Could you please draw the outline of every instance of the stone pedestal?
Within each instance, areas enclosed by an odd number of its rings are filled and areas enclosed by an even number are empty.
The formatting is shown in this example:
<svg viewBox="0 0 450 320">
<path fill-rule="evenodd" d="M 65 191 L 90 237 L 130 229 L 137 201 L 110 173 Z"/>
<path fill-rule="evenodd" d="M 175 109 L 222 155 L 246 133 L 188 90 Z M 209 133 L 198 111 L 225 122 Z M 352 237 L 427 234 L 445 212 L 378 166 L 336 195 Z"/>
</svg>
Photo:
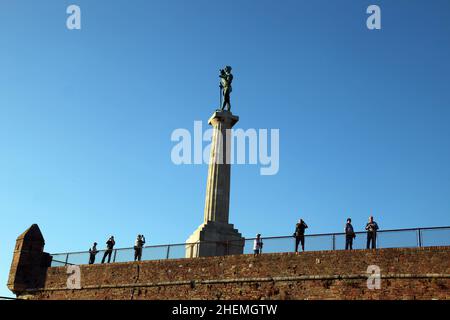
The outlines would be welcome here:
<svg viewBox="0 0 450 320">
<path fill-rule="evenodd" d="M 195 232 L 188 238 L 186 248 L 186 257 L 191 258 L 195 257 L 214 256 L 218 256 L 238 254 L 243 254 L 244 239 L 238 231 L 232 224 L 209 221 L 199 226 Z"/>
<path fill-rule="evenodd" d="M 213 126 L 214 130 L 212 139 L 209 169 L 208 174 L 203 224 L 199 226 L 195 232 L 188 238 L 186 248 L 186 257 L 212 256 L 232 254 L 243 254 L 244 239 L 238 231 L 229 221 L 230 182 L 231 168 L 230 162 L 231 146 L 231 134 L 230 129 L 239 121 L 239 117 L 234 115 L 228 111 L 216 111 L 209 120 L 209 124 Z"/>
</svg>

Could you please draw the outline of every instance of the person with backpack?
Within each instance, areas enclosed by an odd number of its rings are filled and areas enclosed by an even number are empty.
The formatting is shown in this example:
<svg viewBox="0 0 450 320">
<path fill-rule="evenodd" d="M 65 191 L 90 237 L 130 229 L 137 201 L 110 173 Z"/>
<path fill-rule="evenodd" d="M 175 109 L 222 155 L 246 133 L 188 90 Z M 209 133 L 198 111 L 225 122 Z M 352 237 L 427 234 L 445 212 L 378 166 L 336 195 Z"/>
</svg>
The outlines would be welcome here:
<svg viewBox="0 0 450 320">
<path fill-rule="evenodd" d="M 298 247 L 301 242 L 302 251 L 305 251 L 305 239 L 304 232 L 305 234 L 305 229 L 309 227 L 307 225 L 301 218 L 296 225 L 295 231 L 293 235 L 295 238 L 295 253 L 298 254 Z"/>
<path fill-rule="evenodd" d="M 369 222 L 367 223 L 365 228 L 367 231 L 367 249 L 371 248 L 370 247 L 370 243 L 372 249 L 376 249 L 376 244 L 377 230 L 379 229 L 378 224 L 374 221 L 373 216 L 370 216 L 369 218 Z"/>
<path fill-rule="evenodd" d="M 256 237 L 256 239 L 254 241 L 254 247 L 253 245 L 254 252 L 254 256 L 260 255 L 263 247 L 263 243 L 261 238 L 261 234 L 257 234 Z"/>
<path fill-rule="evenodd" d="M 98 252 L 97 248 L 97 244 L 98 243 L 94 242 L 92 247 L 89 250 L 89 264 L 93 264 L 95 263 L 95 259 L 96 255 Z"/>
<path fill-rule="evenodd" d="M 356 235 L 354 231 L 353 227 L 351 223 L 351 218 L 348 218 L 347 221 L 345 228 L 345 238 L 346 236 L 345 250 L 351 250 L 354 248 L 352 247 L 354 238 L 356 238 Z"/>
<path fill-rule="evenodd" d="M 108 263 L 110 263 L 111 257 L 115 243 L 114 236 L 112 236 L 106 241 L 107 248 L 102 259 L 102 264 L 104 263 L 107 256 L 108 256 Z"/>
<path fill-rule="evenodd" d="M 142 250 L 145 243 L 145 237 L 142 235 L 138 235 L 136 240 L 135 242 L 134 251 L 135 249 L 134 261 L 141 261 L 142 254 Z"/>
</svg>

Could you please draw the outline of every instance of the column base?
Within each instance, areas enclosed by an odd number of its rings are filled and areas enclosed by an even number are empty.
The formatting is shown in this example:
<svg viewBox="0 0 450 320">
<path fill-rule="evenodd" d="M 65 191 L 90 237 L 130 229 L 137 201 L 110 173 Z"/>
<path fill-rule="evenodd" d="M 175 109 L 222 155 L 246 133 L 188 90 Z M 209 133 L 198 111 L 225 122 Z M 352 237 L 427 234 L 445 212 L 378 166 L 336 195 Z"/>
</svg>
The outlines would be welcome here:
<svg viewBox="0 0 450 320">
<path fill-rule="evenodd" d="M 232 255 L 243 254 L 245 241 L 241 234 L 232 224 L 209 221 L 199 226 L 195 232 L 186 240 L 186 258 Z"/>
</svg>

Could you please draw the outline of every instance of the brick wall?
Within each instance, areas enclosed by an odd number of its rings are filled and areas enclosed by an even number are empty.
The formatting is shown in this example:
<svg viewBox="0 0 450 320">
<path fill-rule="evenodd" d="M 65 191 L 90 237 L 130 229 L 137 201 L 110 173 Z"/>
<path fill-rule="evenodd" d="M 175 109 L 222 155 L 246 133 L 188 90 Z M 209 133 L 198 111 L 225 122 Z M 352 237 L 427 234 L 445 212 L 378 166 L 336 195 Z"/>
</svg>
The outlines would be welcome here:
<svg viewBox="0 0 450 320">
<path fill-rule="evenodd" d="M 296 255 L 291 253 L 273 254 L 264 254 L 260 256 L 247 255 L 171 260 L 167 260 L 120 263 L 105 265 L 81 265 L 81 290 L 66 290 L 67 275 L 65 267 L 54 267 L 47 270 L 45 287 L 39 290 L 30 290 L 19 294 L 22 298 L 39 299 L 237 299 L 450 299 L 450 247 L 432 247 L 419 249 L 394 249 L 306 252 Z M 371 290 L 367 288 L 367 269 L 368 265 L 378 265 L 381 269 L 381 290 Z"/>
</svg>

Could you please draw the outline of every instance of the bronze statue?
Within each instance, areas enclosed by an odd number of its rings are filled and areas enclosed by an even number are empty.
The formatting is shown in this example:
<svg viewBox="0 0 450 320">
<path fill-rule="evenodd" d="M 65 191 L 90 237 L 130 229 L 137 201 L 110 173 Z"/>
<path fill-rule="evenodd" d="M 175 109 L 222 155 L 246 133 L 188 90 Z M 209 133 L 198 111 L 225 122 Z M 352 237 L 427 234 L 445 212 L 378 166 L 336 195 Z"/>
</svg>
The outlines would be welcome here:
<svg viewBox="0 0 450 320">
<path fill-rule="evenodd" d="M 221 98 L 222 98 L 223 95 L 223 104 L 221 99 L 221 110 L 225 110 L 226 106 L 227 107 L 227 111 L 230 111 L 231 107 L 230 100 L 230 94 L 232 91 L 232 87 L 231 85 L 233 80 L 233 76 L 231 73 L 232 68 L 230 66 L 226 66 L 225 68 L 220 70 L 220 80 Z"/>
</svg>

